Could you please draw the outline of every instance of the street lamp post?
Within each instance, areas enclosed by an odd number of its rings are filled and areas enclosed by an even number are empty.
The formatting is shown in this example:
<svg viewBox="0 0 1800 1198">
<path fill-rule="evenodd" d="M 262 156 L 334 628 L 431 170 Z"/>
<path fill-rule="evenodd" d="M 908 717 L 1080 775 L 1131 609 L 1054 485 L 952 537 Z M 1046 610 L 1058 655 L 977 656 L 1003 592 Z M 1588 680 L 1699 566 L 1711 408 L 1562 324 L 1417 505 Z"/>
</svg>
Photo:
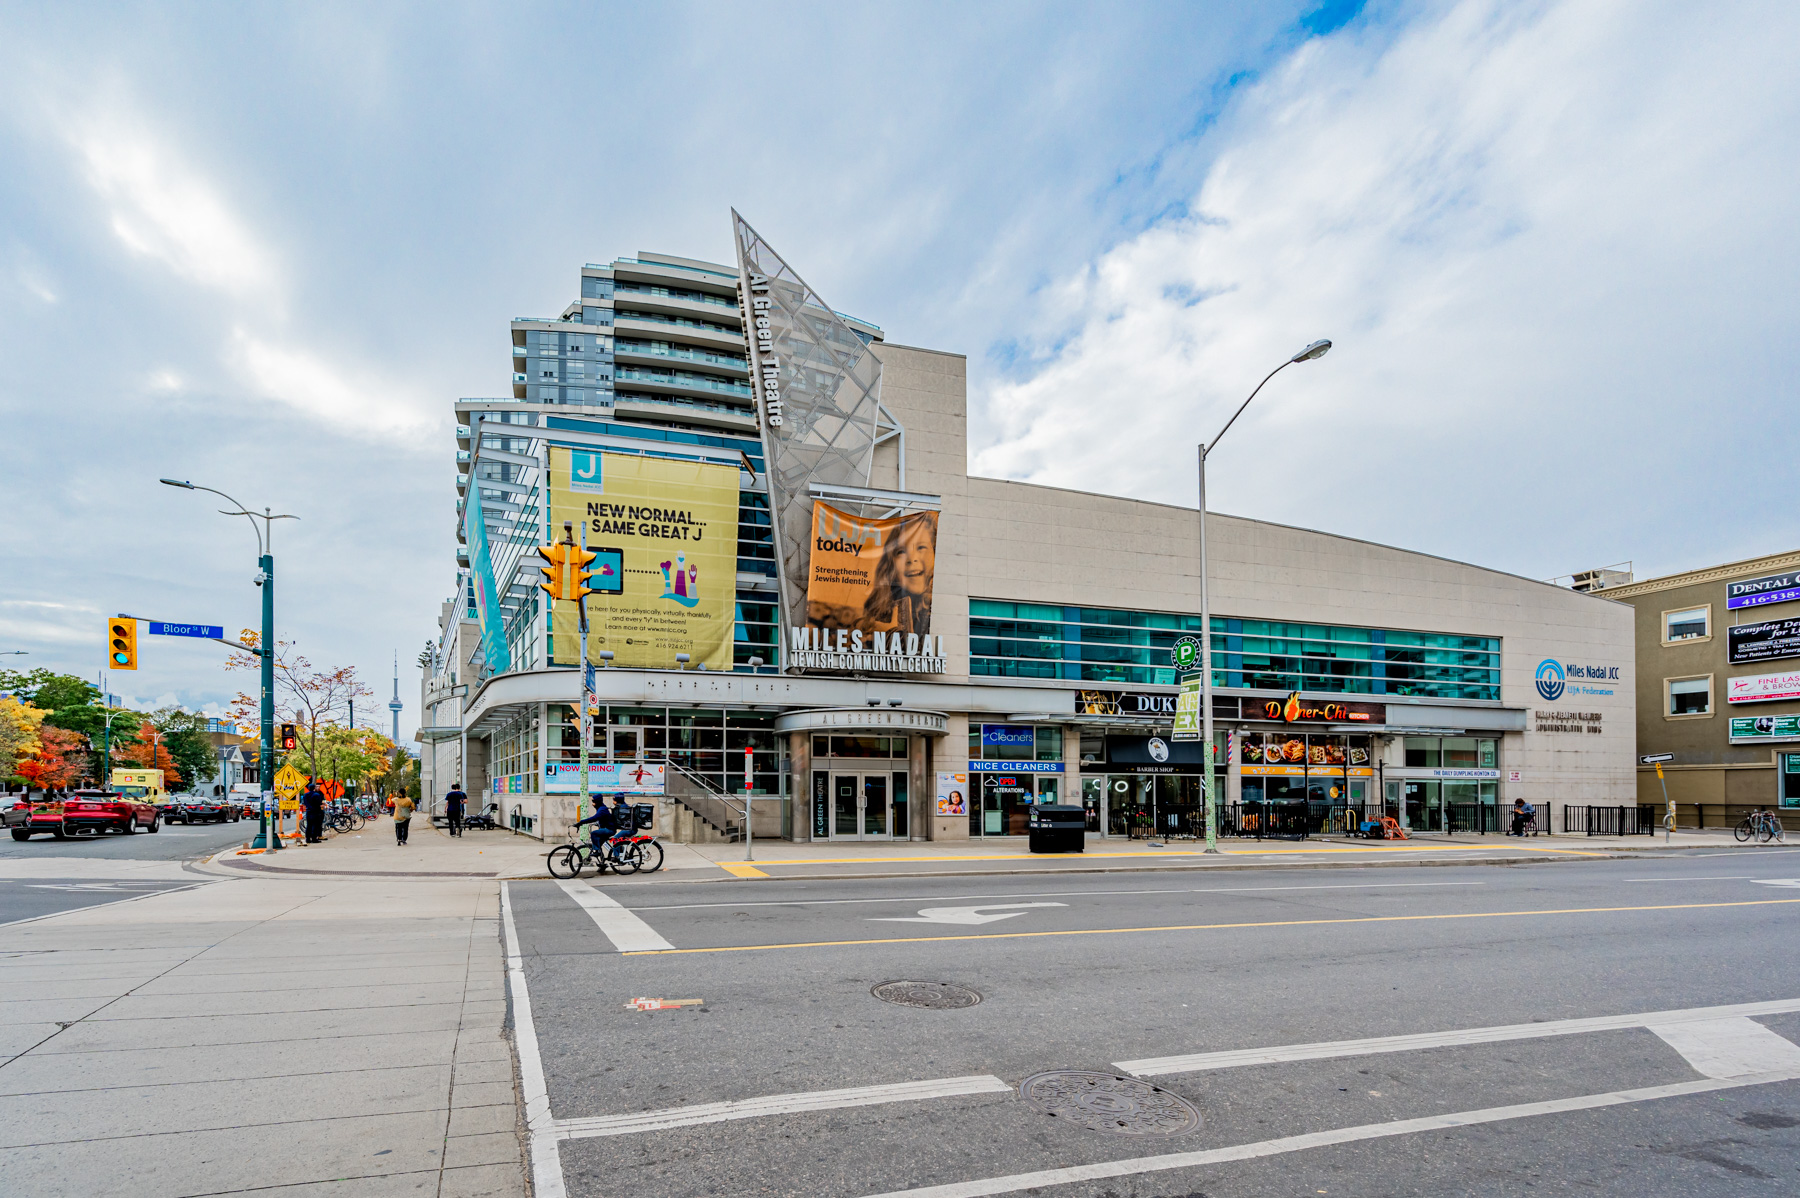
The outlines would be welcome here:
<svg viewBox="0 0 1800 1198">
<path fill-rule="evenodd" d="M 237 506 L 237 511 L 221 510 L 221 514 L 246 516 L 251 522 L 259 544 L 259 572 L 255 580 L 262 590 L 262 626 L 260 644 L 252 651 L 260 656 L 260 750 L 259 761 L 261 782 L 262 838 L 268 852 L 280 850 L 278 826 L 271 818 L 270 807 L 273 795 L 274 755 L 274 581 L 271 522 L 276 519 L 299 519 L 294 515 L 274 514 L 267 507 L 260 516 L 223 491 L 163 477 L 161 483 L 183 489 L 204 491 L 221 496 Z M 255 527 L 258 519 L 264 521 L 261 528 Z"/>
<path fill-rule="evenodd" d="M 1201 688 L 1202 738 L 1205 767 L 1205 853 L 1217 854 L 1217 802 L 1212 693 L 1212 643 L 1207 556 L 1206 460 L 1209 453 L 1270 379 L 1289 365 L 1322 357 L 1333 346 L 1330 340 L 1319 340 L 1312 343 L 1271 371 L 1257 386 L 1210 443 L 1201 443 L 1198 448 L 1199 510 L 1199 559 L 1201 607 L 1200 666 L 1202 678 Z M 1266 822 L 1267 807 L 1265 802 L 1263 817 Z"/>
</svg>

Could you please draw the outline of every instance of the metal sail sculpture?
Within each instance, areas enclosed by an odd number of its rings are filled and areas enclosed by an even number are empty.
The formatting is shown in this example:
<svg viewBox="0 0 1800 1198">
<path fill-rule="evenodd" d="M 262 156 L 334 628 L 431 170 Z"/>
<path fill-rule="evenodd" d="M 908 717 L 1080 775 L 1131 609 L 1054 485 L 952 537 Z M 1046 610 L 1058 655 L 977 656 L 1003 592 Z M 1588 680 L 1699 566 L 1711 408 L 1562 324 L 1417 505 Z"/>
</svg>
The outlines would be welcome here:
<svg viewBox="0 0 1800 1198">
<path fill-rule="evenodd" d="M 891 424 L 880 405 L 881 363 L 864 342 L 733 209 L 732 216 L 739 263 L 743 320 L 765 456 L 784 625 L 804 622 L 812 523 L 811 483 L 868 489 L 876 444 Z"/>
</svg>

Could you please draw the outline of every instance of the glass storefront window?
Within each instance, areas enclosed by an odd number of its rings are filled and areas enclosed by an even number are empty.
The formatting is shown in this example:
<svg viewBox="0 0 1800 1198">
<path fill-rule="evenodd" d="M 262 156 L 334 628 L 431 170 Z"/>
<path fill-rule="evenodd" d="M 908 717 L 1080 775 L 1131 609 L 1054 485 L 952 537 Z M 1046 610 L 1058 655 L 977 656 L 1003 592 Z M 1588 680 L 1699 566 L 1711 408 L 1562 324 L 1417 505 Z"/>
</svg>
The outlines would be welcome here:
<svg viewBox="0 0 1800 1198">
<path fill-rule="evenodd" d="M 1442 740 L 1441 753 L 1444 768 L 1477 768 L 1476 741 L 1472 738 L 1447 737 Z"/>
<path fill-rule="evenodd" d="M 1431 737 L 1406 737 L 1404 743 L 1405 765 L 1410 768 L 1435 768 L 1440 766 L 1439 738 Z"/>
<path fill-rule="evenodd" d="M 1478 741 L 1478 760 L 1479 768 L 1497 768 L 1497 742 L 1492 739 L 1483 739 Z"/>
<path fill-rule="evenodd" d="M 1035 741 L 1036 761 L 1061 761 L 1063 757 L 1063 730 L 1056 726 L 1039 726 L 1036 730 Z"/>
</svg>

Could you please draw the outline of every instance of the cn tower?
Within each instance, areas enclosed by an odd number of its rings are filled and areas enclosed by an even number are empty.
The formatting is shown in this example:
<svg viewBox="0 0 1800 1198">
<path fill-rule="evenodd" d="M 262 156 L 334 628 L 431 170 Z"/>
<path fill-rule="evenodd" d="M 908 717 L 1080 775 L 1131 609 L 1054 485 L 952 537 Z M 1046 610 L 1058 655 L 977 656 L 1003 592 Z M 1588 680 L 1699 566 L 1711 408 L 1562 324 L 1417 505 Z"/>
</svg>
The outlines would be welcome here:
<svg viewBox="0 0 1800 1198">
<path fill-rule="evenodd" d="M 393 695 L 388 706 L 392 715 L 392 740 L 397 747 L 399 743 L 399 735 L 398 731 L 400 714 L 403 706 L 398 694 L 398 677 L 397 650 L 394 659 L 394 672 Z"/>
</svg>

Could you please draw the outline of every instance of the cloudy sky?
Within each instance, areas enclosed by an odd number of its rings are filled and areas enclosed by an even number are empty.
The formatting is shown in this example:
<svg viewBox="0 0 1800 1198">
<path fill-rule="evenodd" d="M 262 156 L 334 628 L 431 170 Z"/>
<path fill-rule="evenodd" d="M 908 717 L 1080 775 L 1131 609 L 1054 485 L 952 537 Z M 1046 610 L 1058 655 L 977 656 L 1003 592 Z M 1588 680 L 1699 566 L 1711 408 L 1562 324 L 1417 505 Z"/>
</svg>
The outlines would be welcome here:
<svg viewBox="0 0 1800 1198">
<path fill-rule="evenodd" d="M 895 340 L 969 355 L 973 468 L 989 474 L 1191 504 L 1193 452 L 1269 368 L 1318 336 L 1337 348 L 1275 380 L 1211 460 L 1214 509 L 1322 528 L 1544 577 L 1631 559 L 1642 576 L 1796 547 L 1795 279 L 1800 261 L 1800 92 L 1791 67 L 1800 9 L 1777 3 L 1289 3 L 1048 5 L 0 5 L 0 650 L 28 650 L 13 662 L 93 674 L 102 662 L 101 617 L 114 612 L 242 627 L 258 620 L 252 530 L 199 495 L 156 485 L 175 475 L 302 517 L 276 529 L 281 626 L 316 663 L 356 665 L 385 701 L 398 651 L 408 734 L 418 707 L 415 659 L 453 582 L 453 398 L 509 393 L 508 319 L 558 311 L 573 296 L 578 265 L 645 249 L 726 260 L 734 204 L 838 307 L 878 322 Z M 130 701 L 218 708 L 238 688 L 214 645 L 159 641 L 112 688 Z"/>
</svg>

